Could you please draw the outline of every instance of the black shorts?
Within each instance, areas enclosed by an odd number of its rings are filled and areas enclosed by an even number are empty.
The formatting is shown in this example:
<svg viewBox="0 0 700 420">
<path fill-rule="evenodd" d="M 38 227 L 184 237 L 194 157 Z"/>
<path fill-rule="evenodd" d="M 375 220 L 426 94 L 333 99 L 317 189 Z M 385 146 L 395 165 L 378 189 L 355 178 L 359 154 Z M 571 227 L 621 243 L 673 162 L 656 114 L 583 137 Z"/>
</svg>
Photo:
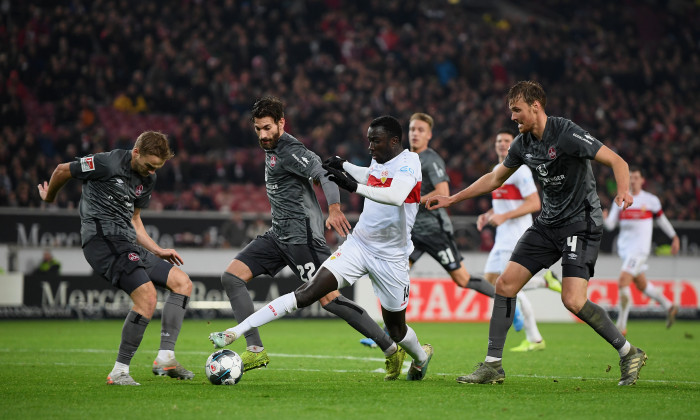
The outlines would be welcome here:
<svg viewBox="0 0 700 420">
<path fill-rule="evenodd" d="M 594 275 L 594 270 L 601 242 L 603 231 L 603 226 L 597 227 L 593 224 L 585 221 L 579 222 L 558 228 L 552 228 L 542 225 L 536 218 L 534 223 L 522 236 L 518 242 L 511 256 L 510 260 L 520 264 L 529 270 L 532 274 L 549 267 L 561 258 L 562 272 L 563 277 L 576 277 L 588 280 Z"/>
<path fill-rule="evenodd" d="M 299 278 L 305 282 L 309 281 L 327 258 L 331 255 L 330 248 L 325 244 L 312 243 L 308 244 L 288 244 L 281 242 L 273 233 L 267 232 L 255 239 L 242 250 L 235 258 L 248 266 L 254 277 L 263 274 L 274 276 L 286 266 L 290 267 Z"/>
<path fill-rule="evenodd" d="M 414 263 L 426 252 L 439 262 L 446 271 L 450 272 L 460 268 L 463 257 L 459 251 L 453 237 L 450 233 L 441 230 L 435 234 L 425 235 L 418 234 L 414 232 L 412 235 L 412 241 L 414 245 L 414 250 L 409 257 L 409 262 Z"/>
<path fill-rule="evenodd" d="M 124 291 L 129 295 L 138 287 L 148 282 L 152 282 L 156 285 L 165 288 L 172 265 L 156 256 L 144 248 L 120 236 L 97 236 L 89 240 L 83 248 L 84 256 L 95 272 L 110 281 L 112 285 Z"/>
</svg>

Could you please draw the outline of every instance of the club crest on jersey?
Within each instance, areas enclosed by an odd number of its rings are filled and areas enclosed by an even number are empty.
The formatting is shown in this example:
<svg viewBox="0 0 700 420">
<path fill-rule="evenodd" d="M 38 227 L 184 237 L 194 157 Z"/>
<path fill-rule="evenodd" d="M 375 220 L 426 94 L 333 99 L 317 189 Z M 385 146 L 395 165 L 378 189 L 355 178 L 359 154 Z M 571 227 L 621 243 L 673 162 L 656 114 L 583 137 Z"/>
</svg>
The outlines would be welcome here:
<svg viewBox="0 0 700 420">
<path fill-rule="evenodd" d="M 548 155 L 551 160 L 555 159 L 557 155 L 556 150 L 553 146 L 551 147 L 550 147 L 548 151 Z"/>
<path fill-rule="evenodd" d="M 84 157 L 80 159 L 81 167 L 82 172 L 94 171 L 95 170 L 93 156 L 88 156 L 90 157 Z"/>
<path fill-rule="evenodd" d="M 143 185 L 138 185 L 135 189 L 135 193 L 136 197 L 142 196 L 141 195 L 143 191 Z"/>
<path fill-rule="evenodd" d="M 276 156 L 272 155 L 271 154 L 269 161 L 270 163 L 270 167 L 274 167 L 276 166 L 276 162 L 277 160 Z"/>
<path fill-rule="evenodd" d="M 129 253 L 128 256 L 129 260 L 135 262 L 140 260 L 140 258 L 138 254 L 134 253 Z"/>
<path fill-rule="evenodd" d="M 547 168 L 546 168 L 545 164 L 541 164 L 536 167 L 537 172 L 543 177 L 547 176 L 548 174 Z"/>
<path fill-rule="evenodd" d="M 388 170 L 383 170 L 380 175 L 380 179 L 382 183 L 385 183 L 388 177 Z"/>
</svg>

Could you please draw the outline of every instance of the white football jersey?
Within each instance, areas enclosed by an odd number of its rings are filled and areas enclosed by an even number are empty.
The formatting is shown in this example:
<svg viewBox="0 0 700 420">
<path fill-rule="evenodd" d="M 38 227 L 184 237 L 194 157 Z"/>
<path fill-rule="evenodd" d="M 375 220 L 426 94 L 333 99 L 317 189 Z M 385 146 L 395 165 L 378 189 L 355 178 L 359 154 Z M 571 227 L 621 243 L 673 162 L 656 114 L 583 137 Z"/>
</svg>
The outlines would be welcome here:
<svg viewBox="0 0 700 420">
<path fill-rule="evenodd" d="M 525 197 L 537 192 L 537 189 L 530 169 L 526 166 L 522 165 L 508 178 L 502 186 L 492 192 L 492 207 L 495 214 L 501 214 L 515 209 L 522 205 Z M 527 214 L 517 218 L 513 218 L 506 221 L 497 227 L 493 250 L 513 250 L 518 241 L 522 235 L 532 224 L 532 214 Z"/>
<path fill-rule="evenodd" d="M 420 160 L 418 154 L 406 150 L 384 164 L 379 164 L 373 159 L 369 168 L 368 186 L 380 188 L 389 187 L 394 179 L 400 178 L 415 185 L 401 206 L 396 206 L 379 203 L 365 197 L 363 210 L 352 234 L 362 247 L 366 249 L 370 254 L 387 261 L 394 261 L 407 260 L 413 249 L 411 238 L 411 233 L 420 203 L 420 192 L 422 178 Z"/>
<path fill-rule="evenodd" d="M 613 203 L 610 212 L 606 221 L 606 227 L 613 228 L 618 221 L 621 229 L 617 240 L 618 255 L 623 258 L 634 255 L 648 255 L 651 250 L 651 246 L 653 230 L 653 220 L 663 214 L 661 203 L 657 196 L 641 189 L 639 194 L 633 196 L 633 204 L 625 210 Z"/>
</svg>

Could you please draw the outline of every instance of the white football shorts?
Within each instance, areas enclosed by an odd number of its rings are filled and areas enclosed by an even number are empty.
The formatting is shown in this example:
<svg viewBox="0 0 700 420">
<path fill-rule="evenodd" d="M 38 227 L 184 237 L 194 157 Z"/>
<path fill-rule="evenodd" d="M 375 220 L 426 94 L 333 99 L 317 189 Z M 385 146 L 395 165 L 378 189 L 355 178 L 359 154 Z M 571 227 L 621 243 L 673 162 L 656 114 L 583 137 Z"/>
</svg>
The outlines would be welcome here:
<svg viewBox="0 0 700 420">
<path fill-rule="evenodd" d="M 621 270 L 630 274 L 635 277 L 647 270 L 648 266 L 646 263 L 648 255 L 644 254 L 634 254 L 636 255 L 627 256 L 623 257 L 623 262 Z"/>
<path fill-rule="evenodd" d="M 369 275 L 375 295 L 379 298 L 382 307 L 391 312 L 397 312 L 407 309 L 410 283 L 408 258 L 404 261 L 392 262 L 377 258 L 368 252 L 350 235 L 347 240 L 321 265 L 333 273 L 337 280 L 340 288 L 353 284 L 365 275 Z"/>
<path fill-rule="evenodd" d="M 493 250 L 489 253 L 487 261 L 485 265 L 484 272 L 487 273 L 503 273 L 507 264 L 509 261 L 512 254 L 512 250 L 507 250 L 503 249 L 501 250 Z"/>
</svg>

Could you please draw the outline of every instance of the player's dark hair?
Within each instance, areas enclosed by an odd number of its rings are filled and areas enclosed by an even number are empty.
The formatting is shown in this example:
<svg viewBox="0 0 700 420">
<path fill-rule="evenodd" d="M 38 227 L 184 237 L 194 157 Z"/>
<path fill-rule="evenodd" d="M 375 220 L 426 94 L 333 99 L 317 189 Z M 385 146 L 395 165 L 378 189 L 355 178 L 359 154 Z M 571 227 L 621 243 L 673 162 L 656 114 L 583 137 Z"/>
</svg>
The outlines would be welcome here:
<svg viewBox="0 0 700 420">
<path fill-rule="evenodd" d="M 534 81 L 520 81 L 510 88 L 507 97 L 507 101 L 509 106 L 521 98 L 529 105 L 533 105 L 535 101 L 538 101 L 543 109 L 545 108 L 547 99 L 546 100 L 546 95 L 544 90 L 540 84 Z"/>
<path fill-rule="evenodd" d="M 284 116 L 284 104 L 281 99 L 274 96 L 265 96 L 258 99 L 254 104 L 252 110 L 251 121 L 262 118 L 271 117 L 275 123 L 279 122 Z"/>
<path fill-rule="evenodd" d="M 424 122 L 428 124 L 430 129 L 432 130 L 434 125 L 434 119 L 429 115 L 425 113 L 415 113 L 409 118 L 409 123 L 415 120 L 423 121 Z"/>
<path fill-rule="evenodd" d="M 139 135 L 134 145 L 134 148 L 138 149 L 140 154 L 146 156 L 156 156 L 164 160 L 170 160 L 174 155 L 170 148 L 168 139 L 166 135 L 160 132 L 154 131 L 145 131 Z"/>
<path fill-rule="evenodd" d="M 497 131 L 496 135 L 503 134 L 508 134 L 515 138 L 516 136 L 515 130 L 509 127 L 502 127 Z"/>
<path fill-rule="evenodd" d="M 381 127 L 386 131 L 390 138 L 397 137 L 401 143 L 402 137 L 402 128 L 400 122 L 394 116 L 385 115 L 375 119 L 370 123 L 369 128 L 374 128 Z"/>
<path fill-rule="evenodd" d="M 639 172 L 642 177 L 644 177 L 644 172 L 640 166 L 634 165 L 629 165 L 629 173 L 635 172 Z"/>
</svg>

